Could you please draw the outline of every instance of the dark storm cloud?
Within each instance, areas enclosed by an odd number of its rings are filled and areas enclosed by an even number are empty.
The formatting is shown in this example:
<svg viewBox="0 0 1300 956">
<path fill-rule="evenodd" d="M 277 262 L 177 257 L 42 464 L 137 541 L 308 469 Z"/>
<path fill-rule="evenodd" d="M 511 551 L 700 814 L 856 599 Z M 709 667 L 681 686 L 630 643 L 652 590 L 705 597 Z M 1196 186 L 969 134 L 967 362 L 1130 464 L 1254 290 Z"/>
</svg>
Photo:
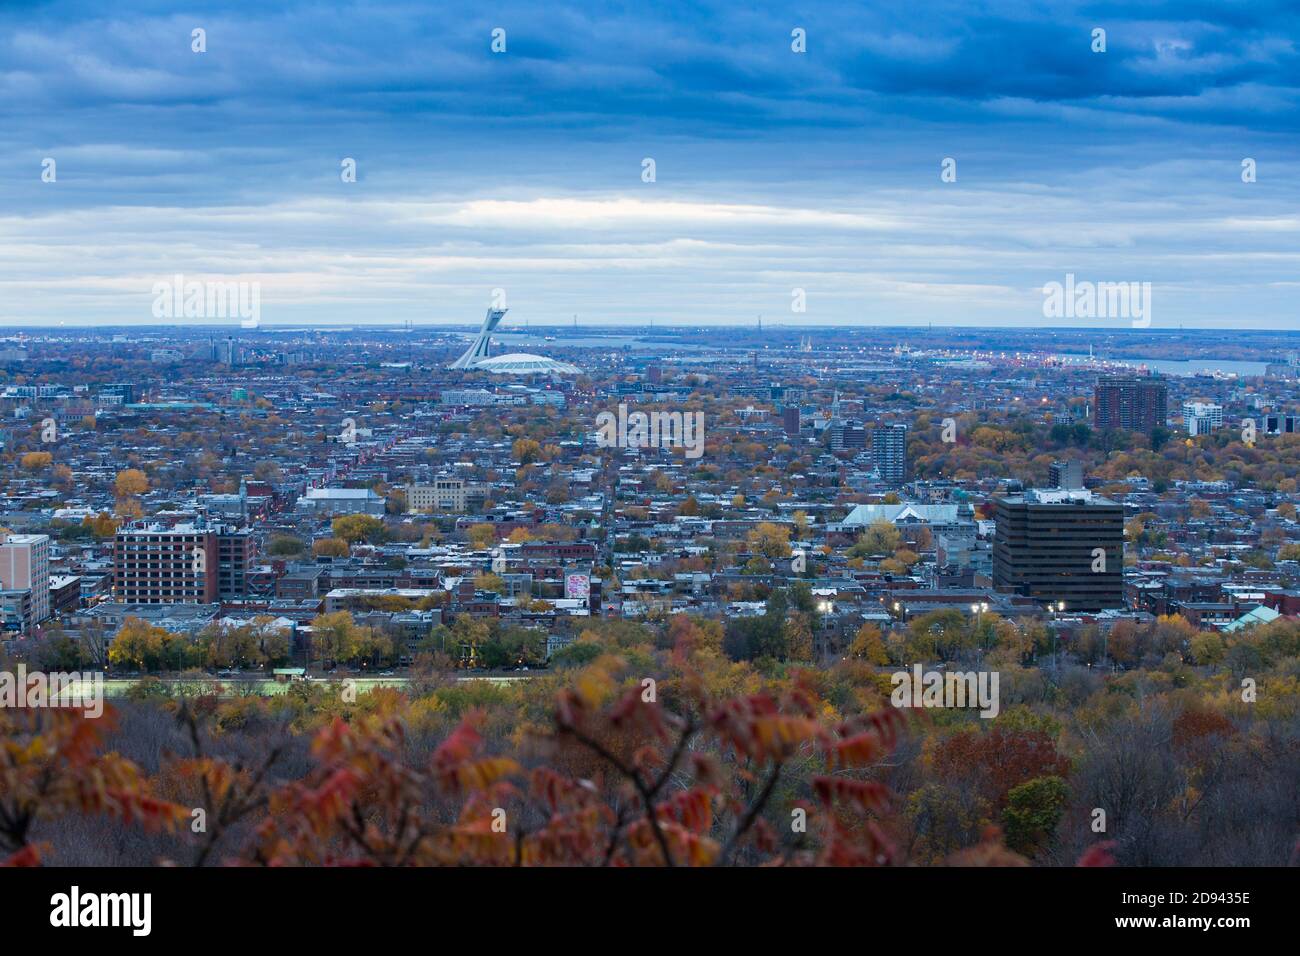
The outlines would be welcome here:
<svg viewBox="0 0 1300 956">
<path fill-rule="evenodd" d="M 175 270 L 255 277 L 291 319 L 462 318 L 499 284 L 519 290 L 534 316 L 570 314 L 575 301 L 615 319 L 718 320 L 787 311 L 791 287 L 808 288 L 811 321 L 1034 321 L 1040 286 L 1070 269 L 1092 269 L 1098 279 L 1149 278 L 1163 293 L 1163 321 L 1289 324 L 1297 252 L 1296 183 L 1300 14 L 1284 3 L 1198 4 L 885 3 L 746 6 L 709 4 L 208 4 L 125 2 L 0 5 L 0 284 L 7 293 L 0 321 L 112 320 L 146 294 L 154 275 Z M 940 159 L 958 159 L 958 182 L 939 183 Z M 340 184 L 341 158 L 357 159 L 359 182 Z M 1260 161 L 1259 183 L 1241 183 L 1242 158 Z M 58 184 L 39 181 L 43 158 L 58 160 Z M 493 27 L 507 30 L 507 54 L 490 53 Z M 791 53 L 792 28 L 807 30 L 807 54 Z M 208 53 L 190 52 L 193 28 L 207 30 Z M 640 181 L 643 157 L 659 164 L 656 184 Z M 1106 53 L 1091 52 L 1092 29 L 1106 29 Z"/>
</svg>

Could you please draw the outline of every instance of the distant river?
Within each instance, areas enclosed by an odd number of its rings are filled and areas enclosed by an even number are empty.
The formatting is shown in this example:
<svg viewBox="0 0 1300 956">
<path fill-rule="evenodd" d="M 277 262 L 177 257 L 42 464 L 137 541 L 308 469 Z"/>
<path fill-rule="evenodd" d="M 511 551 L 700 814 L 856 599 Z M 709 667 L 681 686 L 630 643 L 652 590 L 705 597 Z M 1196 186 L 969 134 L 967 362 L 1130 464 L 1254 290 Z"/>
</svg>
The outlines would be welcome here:
<svg viewBox="0 0 1300 956">
<path fill-rule="evenodd" d="M 509 346 L 592 348 L 607 349 L 620 349 L 625 347 L 649 350 L 697 350 L 709 347 L 699 344 L 668 339 L 657 341 L 651 338 L 634 335 L 589 336 L 579 335 L 560 335 L 551 340 L 544 336 L 521 332 L 493 333 L 493 340 Z"/>
<path fill-rule="evenodd" d="M 1160 373 L 1176 376 L 1188 376 L 1218 372 L 1237 375 L 1243 377 L 1264 375 L 1267 363 L 1216 359 L 1192 360 L 1169 360 L 1127 357 L 1117 357 L 1106 360 L 1134 367 L 1145 366 Z M 1083 353 L 1059 353 L 1066 358 L 1088 358 Z"/>
</svg>

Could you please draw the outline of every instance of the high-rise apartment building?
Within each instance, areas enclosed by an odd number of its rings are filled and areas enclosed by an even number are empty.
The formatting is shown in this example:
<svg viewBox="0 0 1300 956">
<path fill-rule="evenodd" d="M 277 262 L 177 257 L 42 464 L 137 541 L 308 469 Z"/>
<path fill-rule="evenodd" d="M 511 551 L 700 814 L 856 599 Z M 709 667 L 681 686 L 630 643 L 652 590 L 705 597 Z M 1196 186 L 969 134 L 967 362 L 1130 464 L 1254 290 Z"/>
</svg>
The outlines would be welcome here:
<svg viewBox="0 0 1300 956">
<path fill-rule="evenodd" d="M 1080 461 L 1075 460 L 1053 461 L 1049 468 L 1049 486 L 1058 489 L 1080 489 L 1084 487 L 1082 466 Z"/>
<path fill-rule="evenodd" d="M 994 585 L 999 589 L 1024 595 L 1055 605 L 1064 602 L 1066 610 L 1093 611 L 1124 606 L 1123 577 L 1124 514 L 1122 505 L 1080 489 L 1029 490 L 1023 495 L 994 500 L 996 527 L 993 554 Z"/>
<path fill-rule="evenodd" d="M 1130 375 L 1112 375 L 1099 378 L 1095 387 L 1096 426 L 1101 429 L 1119 429 L 1149 433 L 1157 427 L 1164 427 L 1167 417 L 1167 385 L 1164 379 L 1158 376 Z"/>
<path fill-rule="evenodd" d="M 782 421 L 783 429 L 788 436 L 797 437 L 800 432 L 800 408 L 796 405 L 787 405 L 782 408 Z"/>
<path fill-rule="evenodd" d="M 1192 402 L 1185 402 L 1182 407 L 1183 418 L 1188 436 L 1204 435 L 1222 426 L 1224 419 L 1222 406 L 1214 403 Z"/>
<path fill-rule="evenodd" d="M 103 396 L 111 395 L 120 398 L 120 404 L 133 404 L 139 401 L 141 396 L 140 386 L 135 383 L 111 383 L 100 386 L 99 394 Z"/>
<path fill-rule="evenodd" d="M 903 424 L 878 425 L 872 434 L 872 446 L 875 462 L 882 480 L 894 484 L 901 484 L 907 480 L 907 426 Z"/>
<path fill-rule="evenodd" d="M 253 537 L 251 531 L 230 525 L 216 528 L 218 564 L 217 593 L 220 600 L 239 600 L 247 597 L 247 578 L 254 554 Z"/>
<path fill-rule="evenodd" d="M 50 617 L 49 583 L 49 536 L 41 534 L 5 534 L 0 542 L 0 590 L 8 592 L 30 592 L 30 599 L 18 603 L 24 610 L 20 616 L 24 619 L 18 626 L 24 629 L 43 622 Z"/>
</svg>

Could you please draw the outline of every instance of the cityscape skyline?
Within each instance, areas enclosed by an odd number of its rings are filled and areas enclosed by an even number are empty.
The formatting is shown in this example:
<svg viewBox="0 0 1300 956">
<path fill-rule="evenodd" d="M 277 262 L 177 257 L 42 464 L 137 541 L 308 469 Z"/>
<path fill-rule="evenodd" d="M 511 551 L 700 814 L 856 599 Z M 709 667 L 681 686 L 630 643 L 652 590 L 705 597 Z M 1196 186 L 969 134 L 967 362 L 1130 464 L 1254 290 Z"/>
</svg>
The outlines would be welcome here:
<svg viewBox="0 0 1300 956">
<path fill-rule="evenodd" d="M 305 324 L 301 321 L 263 319 L 255 326 L 241 326 L 231 322 L 178 323 L 174 320 L 143 323 L 129 321 L 33 323 L 0 324 L 0 335 L 8 333 L 30 335 L 44 331 L 58 333 L 72 330 L 105 331 L 140 327 L 141 331 L 158 334 L 173 330 L 192 332 L 198 330 L 247 336 L 270 332 L 345 331 L 353 326 L 378 332 L 422 329 L 473 332 L 482 322 L 457 317 L 396 320 L 360 320 L 339 317 Z M 815 321 L 772 321 L 769 316 L 759 315 L 748 321 L 709 322 L 700 319 L 662 320 L 652 318 L 619 322 L 574 314 L 566 320 L 562 317 L 548 322 L 519 319 L 520 325 L 503 324 L 492 336 L 522 336 L 544 330 L 582 328 L 609 332 L 654 330 L 735 329 L 754 330 L 760 322 L 763 330 L 788 330 L 837 332 L 878 329 L 896 332 L 924 332 L 928 330 L 1003 331 L 1018 327 L 992 324 L 903 323 L 861 323 L 838 325 Z M 1179 325 L 1163 329 L 1132 329 L 1133 337 L 1164 333 L 1173 336 L 1183 332 L 1222 333 L 1228 331 L 1217 326 Z M 1064 334 L 1093 332 L 1123 335 L 1130 330 L 1125 326 L 1079 325 L 1056 325 L 1053 330 Z M 1258 326 L 1240 331 L 1259 334 L 1300 332 L 1296 326 Z"/>
<path fill-rule="evenodd" d="M 200 900 L 241 900 L 249 880 L 270 882 L 236 918 L 245 933 L 337 945 L 437 896 L 437 882 L 532 868 L 553 896 L 569 880 L 600 881 L 591 931 L 625 940 L 633 895 L 601 871 L 690 869 L 731 889 L 747 870 L 806 883 L 869 867 L 875 901 L 895 924 L 928 926 L 955 870 L 977 868 L 956 902 L 1008 938 L 1041 938 L 1068 918 L 1075 938 L 1147 929 L 1233 932 L 1284 925 L 1282 872 L 1300 864 L 1300 175 L 1300 6 L 1164 0 L 766 5 L 287 0 L 283 3 L 31 0 L 0 4 L 0 808 L 0 872 L 21 939 L 72 928 L 186 941 Z M 322 867 L 350 907 L 317 917 Z M 532 942 L 554 922 L 530 912 L 516 922 Z"/>
</svg>

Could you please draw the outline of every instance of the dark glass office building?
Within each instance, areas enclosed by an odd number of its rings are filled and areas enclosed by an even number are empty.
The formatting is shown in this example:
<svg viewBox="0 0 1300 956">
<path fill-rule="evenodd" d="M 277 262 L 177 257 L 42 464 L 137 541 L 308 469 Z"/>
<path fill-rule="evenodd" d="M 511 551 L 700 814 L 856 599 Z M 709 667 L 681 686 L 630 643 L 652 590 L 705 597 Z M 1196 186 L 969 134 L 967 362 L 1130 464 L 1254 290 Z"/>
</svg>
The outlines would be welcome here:
<svg viewBox="0 0 1300 956">
<path fill-rule="evenodd" d="M 997 589 L 1024 595 L 1052 604 L 1064 601 L 1066 611 L 1091 611 L 1124 607 L 1123 574 L 1123 506 L 1082 489 L 1029 490 L 1023 495 L 995 500 L 996 529 L 993 553 L 994 584 Z"/>
</svg>

